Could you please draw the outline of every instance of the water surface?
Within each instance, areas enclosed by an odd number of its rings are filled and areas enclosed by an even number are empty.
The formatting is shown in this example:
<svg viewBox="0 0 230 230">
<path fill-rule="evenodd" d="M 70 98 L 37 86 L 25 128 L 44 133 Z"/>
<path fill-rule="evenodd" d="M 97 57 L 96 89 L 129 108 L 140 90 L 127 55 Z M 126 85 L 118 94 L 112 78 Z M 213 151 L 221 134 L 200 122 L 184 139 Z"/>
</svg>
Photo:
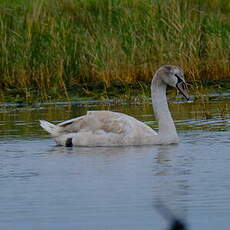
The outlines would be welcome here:
<svg viewBox="0 0 230 230">
<path fill-rule="evenodd" d="M 157 128 L 150 103 L 117 103 L 110 101 L 99 102 L 93 101 L 68 103 L 36 104 L 29 106 L 2 104 L 0 110 L 0 229 L 19 230 L 31 229 L 36 230 L 58 230 L 119 229 L 123 230 L 156 229 L 163 230 L 168 228 L 169 222 L 160 213 L 156 206 L 160 202 L 175 215 L 181 218 L 188 223 L 190 229 L 229 229 L 230 195 L 230 125 L 229 100 L 228 95 L 223 98 L 214 98 L 205 104 L 200 101 L 186 103 L 180 99 L 170 101 L 170 106 L 178 131 L 181 141 L 179 145 L 129 147 L 66 148 L 56 146 L 54 142 L 38 125 L 38 119 L 44 119 L 55 122 L 85 114 L 86 110 L 107 109 L 127 113 L 145 122 L 155 129 Z"/>
</svg>

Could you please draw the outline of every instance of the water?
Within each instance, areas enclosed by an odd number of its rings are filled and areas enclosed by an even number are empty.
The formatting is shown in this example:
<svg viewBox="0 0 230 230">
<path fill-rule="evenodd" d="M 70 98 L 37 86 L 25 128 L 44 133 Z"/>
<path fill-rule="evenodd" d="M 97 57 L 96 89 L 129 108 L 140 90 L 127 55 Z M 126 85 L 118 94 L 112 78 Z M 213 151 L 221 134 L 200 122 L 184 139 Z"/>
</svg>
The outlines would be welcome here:
<svg viewBox="0 0 230 230">
<path fill-rule="evenodd" d="M 195 102 L 185 103 L 179 99 L 171 101 L 170 108 L 173 114 L 181 141 L 180 145 L 128 147 L 67 148 L 55 146 L 54 142 L 38 125 L 38 119 L 44 119 L 56 122 L 83 114 L 88 110 L 105 109 L 127 113 L 145 122 L 155 129 L 157 128 L 149 102 L 135 104 L 108 102 L 76 102 L 71 105 L 67 103 L 37 104 L 30 106 L 22 106 L 6 104 L 0 106 L 0 229 L 9 230 L 23 230 L 27 229 L 40 230 L 64 230 L 113 229 L 126 230 L 153 229 L 164 230 L 169 228 L 169 222 L 161 214 L 157 205 L 163 205 L 176 216 L 187 222 L 189 229 L 229 229 L 230 193 L 230 131 L 229 94 L 224 98 L 211 100 L 207 103 Z"/>
</svg>

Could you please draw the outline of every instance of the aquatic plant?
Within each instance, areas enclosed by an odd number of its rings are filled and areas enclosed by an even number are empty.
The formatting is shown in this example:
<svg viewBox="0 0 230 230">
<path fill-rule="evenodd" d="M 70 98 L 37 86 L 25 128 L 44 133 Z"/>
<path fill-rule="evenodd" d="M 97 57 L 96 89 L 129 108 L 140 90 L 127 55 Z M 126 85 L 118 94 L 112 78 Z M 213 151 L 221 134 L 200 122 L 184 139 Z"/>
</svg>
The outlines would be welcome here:
<svg viewBox="0 0 230 230">
<path fill-rule="evenodd" d="M 105 89 L 110 86 L 112 82 L 128 82 L 150 81 L 152 72 L 163 64 L 172 64 L 180 66 L 186 71 L 188 81 L 192 81 L 196 85 L 202 79 L 219 79 L 230 76 L 229 54 L 230 30 L 229 18 L 230 4 L 228 0 L 191 0 L 187 1 L 175 0 L 162 1 L 158 0 L 77 0 L 3 0 L 0 5 L 0 52 L 1 56 L 0 67 L 0 87 L 5 91 L 9 89 L 15 90 L 15 94 L 27 100 L 40 95 L 45 100 L 56 97 L 60 94 L 67 96 L 72 89 L 82 91 L 82 85 L 86 85 L 101 81 Z"/>
</svg>

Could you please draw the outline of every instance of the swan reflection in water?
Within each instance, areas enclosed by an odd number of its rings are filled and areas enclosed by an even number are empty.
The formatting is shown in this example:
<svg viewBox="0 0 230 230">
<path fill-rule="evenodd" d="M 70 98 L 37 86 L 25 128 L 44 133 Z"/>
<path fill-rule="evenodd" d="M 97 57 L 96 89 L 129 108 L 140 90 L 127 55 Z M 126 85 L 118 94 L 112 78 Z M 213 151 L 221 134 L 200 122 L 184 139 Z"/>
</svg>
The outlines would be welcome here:
<svg viewBox="0 0 230 230">
<path fill-rule="evenodd" d="M 157 172 L 154 171 L 156 176 L 160 177 L 160 181 L 158 189 L 162 191 L 167 191 L 167 193 L 161 196 L 159 195 L 162 193 L 156 193 L 157 195 L 154 199 L 154 206 L 156 210 L 169 224 L 168 230 L 187 230 L 187 224 L 184 216 L 186 212 L 186 207 L 177 206 L 173 200 L 182 200 L 180 199 L 186 200 L 185 196 L 188 196 L 188 190 L 187 192 L 188 184 L 188 180 L 180 180 L 179 177 L 182 171 L 184 175 L 184 170 L 180 169 L 182 165 L 175 162 L 177 152 L 177 145 L 162 145 L 164 146 L 159 146 L 159 150 L 158 154 L 155 159 L 159 167 Z M 172 203 L 178 207 L 171 210 L 170 205 L 166 203 Z M 180 214 L 174 213 L 179 210 Z M 183 188 L 183 191 L 180 189 Z M 187 176 L 189 175 L 187 172 Z"/>
<path fill-rule="evenodd" d="M 145 205 L 147 209 L 145 214 L 140 211 L 140 215 L 153 215 L 153 222 L 156 217 L 160 224 L 165 222 L 170 229 L 186 229 L 186 213 L 189 194 L 189 182 L 188 178 L 190 174 L 189 168 L 192 162 L 186 154 L 182 154 L 178 148 L 184 148 L 183 143 L 180 145 L 166 145 L 144 146 L 114 147 L 65 147 L 55 146 L 50 150 L 50 154 L 59 155 L 70 155 L 71 159 L 77 163 L 76 167 L 74 171 L 78 177 L 75 181 L 79 190 L 84 190 L 84 181 L 87 180 L 87 186 L 90 186 L 90 191 L 94 189 L 101 189 L 111 187 L 116 189 L 99 191 L 105 195 L 100 195 L 98 190 L 94 192 L 94 197 L 100 200 L 103 196 L 107 197 L 110 207 L 116 204 L 117 209 L 120 205 L 121 210 L 133 211 L 131 206 Z M 121 197 L 128 197 L 130 193 L 133 193 L 135 198 L 131 198 L 127 201 Z M 92 199 L 90 205 L 97 207 L 98 203 Z M 82 191 L 85 199 L 89 194 Z M 100 185 L 96 185 L 99 178 Z M 143 199 L 147 202 L 141 204 Z M 108 208 L 105 203 L 104 208 Z M 119 190 L 122 191 L 120 195 Z"/>
</svg>

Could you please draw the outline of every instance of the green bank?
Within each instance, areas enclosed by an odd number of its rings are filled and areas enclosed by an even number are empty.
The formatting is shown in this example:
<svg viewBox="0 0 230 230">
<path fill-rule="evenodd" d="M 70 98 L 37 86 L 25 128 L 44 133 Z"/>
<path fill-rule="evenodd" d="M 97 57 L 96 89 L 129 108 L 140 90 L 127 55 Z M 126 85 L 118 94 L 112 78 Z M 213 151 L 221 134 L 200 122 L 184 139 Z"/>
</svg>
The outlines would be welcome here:
<svg viewBox="0 0 230 230">
<path fill-rule="evenodd" d="M 44 100 L 53 100 L 61 98 L 69 98 L 73 95 L 91 97 L 103 97 L 132 93 L 132 87 L 142 93 L 145 92 L 146 84 L 151 80 L 152 74 L 160 65 L 167 64 L 179 65 L 185 72 L 187 80 L 194 85 L 193 89 L 202 88 L 203 83 L 214 82 L 214 89 L 216 84 L 224 88 L 230 84 L 224 79 L 230 76 L 229 52 L 230 36 L 230 2 L 226 0 L 167 0 L 163 1 L 157 0 L 22 0 L 0 0 L 0 85 L 1 89 L 0 100 L 4 101 L 9 100 L 29 101 Z M 120 87 L 122 92 L 116 89 Z"/>
</svg>

